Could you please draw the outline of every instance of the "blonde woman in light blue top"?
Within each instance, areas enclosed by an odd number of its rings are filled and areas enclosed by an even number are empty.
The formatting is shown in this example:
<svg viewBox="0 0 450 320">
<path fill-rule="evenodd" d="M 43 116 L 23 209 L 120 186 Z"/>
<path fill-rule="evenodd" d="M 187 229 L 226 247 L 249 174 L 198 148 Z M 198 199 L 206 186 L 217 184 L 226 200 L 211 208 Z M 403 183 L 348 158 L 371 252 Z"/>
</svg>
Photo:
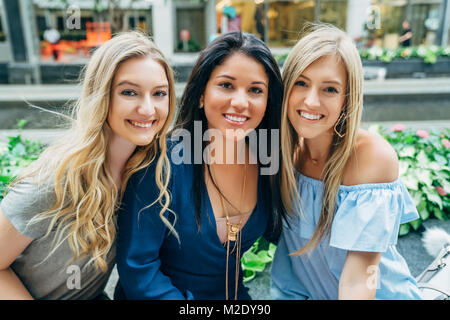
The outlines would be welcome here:
<svg viewBox="0 0 450 320">
<path fill-rule="evenodd" d="M 292 217 L 286 221 L 273 262 L 271 271 L 272 281 L 271 291 L 273 298 L 282 299 L 420 299 L 421 295 L 405 261 L 395 248 L 400 224 L 417 219 L 418 215 L 413 202 L 398 175 L 398 160 L 395 152 L 389 144 L 379 136 L 359 128 L 362 111 L 363 72 L 360 58 L 357 49 L 346 34 L 333 26 L 317 25 L 295 45 L 284 66 L 283 78 L 285 89 L 282 113 L 282 189 L 283 203 Z"/>
</svg>

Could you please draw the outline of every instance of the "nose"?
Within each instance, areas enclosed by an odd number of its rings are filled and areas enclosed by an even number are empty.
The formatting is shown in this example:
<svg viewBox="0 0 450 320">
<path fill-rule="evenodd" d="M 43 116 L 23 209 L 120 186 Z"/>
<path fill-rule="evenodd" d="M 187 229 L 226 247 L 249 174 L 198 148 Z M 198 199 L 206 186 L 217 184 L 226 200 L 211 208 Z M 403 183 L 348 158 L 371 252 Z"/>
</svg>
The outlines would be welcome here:
<svg viewBox="0 0 450 320">
<path fill-rule="evenodd" d="M 318 92 L 319 91 L 315 88 L 313 87 L 308 90 L 308 91 L 304 101 L 305 106 L 312 108 L 321 106 L 320 105 L 320 100 Z"/>
<path fill-rule="evenodd" d="M 156 112 L 156 110 L 154 104 L 152 101 L 150 94 L 145 94 L 140 102 L 140 104 L 138 108 L 138 113 L 143 116 L 148 117 L 149 117 L 153 116 Z"/>
<path fill-rule="evenodd" d="M 237 90 L 233 95 L 231 99 L 231 106 L 238 112 L 240 112 L 248 108 L 249 104 L 248 96 L 244 90 Z"/>
</svg>

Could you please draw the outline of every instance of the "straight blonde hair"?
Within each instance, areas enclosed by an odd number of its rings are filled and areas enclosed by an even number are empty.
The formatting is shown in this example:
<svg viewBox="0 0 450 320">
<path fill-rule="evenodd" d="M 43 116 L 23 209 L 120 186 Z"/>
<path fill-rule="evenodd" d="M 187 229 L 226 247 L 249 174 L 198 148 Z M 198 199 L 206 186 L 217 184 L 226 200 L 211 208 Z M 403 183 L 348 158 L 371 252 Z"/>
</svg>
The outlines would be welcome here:
<svg viewBox="0 0 450 320">
<path fill-rule="evenodd" d="M 56 200 L 50 209 L 37 215 L 29 223 L 37 223 L 51 219 L 45 237 L 49 236 L 52 230 L 56 227 L 56 233 L 53 242 L 53 248 L 45 260 L 67 239 L 74 255 L 72 260 L 82 256 L 92 256 L 88 263 L 94 262 L 95 266 L 103 271 L 107 271 L 106 257 L 114 242 L 116 234 L 116 220 L 115 215 L 129 179 L 132 174 L 156 160 L 156 183 L 160 191 L 158 198 L 153 203 L 159 202 L 162 206 L 160 217 L 172 231 L 173 227 L 164 216 L 170 202 L 168 187 L 170 176 L 170 165 L 166 152 L 166 142 L 165 137 L 173 118 L 176 104 L 173 72 L 163 55 L 148 36 L 140 32 L 132 31 L 118 34 L 95 51 L 83 72 L 83 76 L 81 96 L 74 106 L 72 113 L 71 128 L 54 144 L 47 148 L 35 162 L 31 164 L 9 188 L 13 188 L 15 184 L 30 177 L 41 187 L 50 187 L 56 196 Z M 114 77 L 120 65 L 125 61 L 135 57 L 150 57 L 162 65 L 165 71 L 169 85 L 169 110 L 167 119 L 163 127 L 150 144 L 145 146 L 138 146 L 125 165 L 121 186 L 115 185 L 108 163 L 108 143 L 113 133 L 107 121 L 111 98 L 111 89 Z M 161 154 L 156 158 L 158 150 Z"/>
<path fill-rule="evenodd" d="M 305 246 L 293 254 L 297 255 L 312 251 L 324 237 L 329 236 L 336 208 L 336 197 L 342 181 L 345 167 L 354 149 L 361 119 L 363 103 L 363 72 L 361 60 L 358 51 L 350 37 L 336 27 L 326 24 L 308 24 L 304 30 L 304 35 L 297 43 L 289 54 L 285 64 L 282 77 L 285 90 L 282 109 L 281 138 L 282 150 L 282 166 L 281 189 L 283 204 L 292 217 L 296 210 L 301 210 L 301 201 L 297 185 L 297 180 L 293 161 L 300 138 L 288 118 L 288 101 L 293 86 L 298 78 L 308 66 L 320 58 L 326 56 L 336 55 L 344 65 L 347 73 L 346 98 L 341 110 L 343 117 L 338 119 L 337 126 L 343 138 L 334 133 L 329 156 L 323 170 L 324 194 L 322 202 L 322 209 L 316 229 L 312 237 Z"/>
</svg>

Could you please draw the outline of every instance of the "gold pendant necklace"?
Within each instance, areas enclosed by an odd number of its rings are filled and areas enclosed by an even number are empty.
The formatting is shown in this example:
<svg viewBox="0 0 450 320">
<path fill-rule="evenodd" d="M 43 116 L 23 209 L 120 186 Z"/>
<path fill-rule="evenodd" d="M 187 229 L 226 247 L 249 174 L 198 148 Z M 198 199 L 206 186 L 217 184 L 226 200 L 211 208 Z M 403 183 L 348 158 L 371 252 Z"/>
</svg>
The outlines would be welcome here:
<svg viewBox="0 0 450 320">
<path fill-rule="evenodd" d="M 240 268 L 241 244 L 241 238 L 242 234 L 241 229 L 243 218 L 243 214 L 238 210 L 240 216 L 240 220 L 238 224 L 234 224 L 230 222 L 228 210 L 223 201 L 223 197 L 219 190 L 219 196 L 221 201 L 222 209 L 225 213 L 227 226 L 227 239 L 226 244 L 227 248 L 226 271 L 226 300 L 228 300 L 228 278 L 229 260 L 229 256 L 236 250 L 236 257 L 235 280 L 235 300 L 237 300 L 237 294 L 239 275 Z M 243 196 L 245 191 L 247 172 L 247 163 L 245 163 L 244 174 L 244 178 L 240 197 L 240 201 L 242 204 Z M 233 248 L 230 253 L 230 243 L 231 241 L 235 242 Z"/>
<path fill-rule="evenodd" d="M 228 233 L 228 240 L 231 241 L 236 241 L 238 234 L 240 230 L 240 225 L 236 224 L 228 223 L 227 221 Z"/>
</svg>

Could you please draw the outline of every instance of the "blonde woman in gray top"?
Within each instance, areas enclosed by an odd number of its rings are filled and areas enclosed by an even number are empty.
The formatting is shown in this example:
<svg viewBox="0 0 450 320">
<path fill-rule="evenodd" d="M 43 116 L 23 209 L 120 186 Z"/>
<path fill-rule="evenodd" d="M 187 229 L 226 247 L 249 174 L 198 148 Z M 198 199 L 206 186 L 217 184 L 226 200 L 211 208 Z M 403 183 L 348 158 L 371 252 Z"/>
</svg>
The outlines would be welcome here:
<svg viewBox="0 0 450 320">
<path fill-rule="evenodd" d="M 174 114 L 175 99 L 173 73 L 163 56 L 148 37 L 138 32 L 128 32 L 116 36 L 95 51 L 85 70 L 81 96 L 74 109 L 71 129 L 56 143 L 45 150 L 38 160 L 28 167 L 8 189 L 0 207 L 0 299 L 94 299 L 102 293 L 115 262 L 115 213 L 129 177 L 135 172 L 155 162 L 155 179 L 160 191 L 157 200 L 163 209 L 167 207 L 169 199 L 167 187 L 170 170 L 166 153 L 166 143 L 164 138 Z"/>
</svg>

